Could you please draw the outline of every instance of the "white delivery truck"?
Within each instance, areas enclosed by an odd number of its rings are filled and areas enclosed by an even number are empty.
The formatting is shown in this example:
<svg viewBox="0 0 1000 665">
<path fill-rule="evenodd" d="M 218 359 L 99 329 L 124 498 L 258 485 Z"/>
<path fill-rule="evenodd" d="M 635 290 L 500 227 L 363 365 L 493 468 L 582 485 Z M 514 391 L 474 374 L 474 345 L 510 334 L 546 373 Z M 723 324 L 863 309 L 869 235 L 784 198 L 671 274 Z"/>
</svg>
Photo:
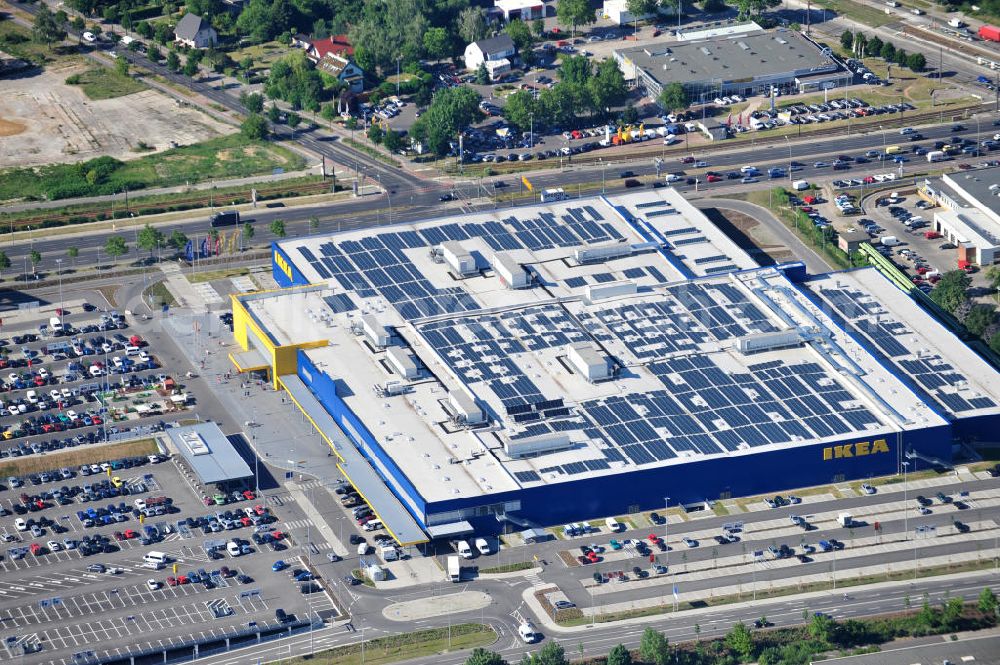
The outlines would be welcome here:
<svg viewBox="0 0 1000 665">
<path fill-rule="evenodd" d="M 895 236 L 883 236 L 880 240 L 880 242 L 883 246 L 890 247 L 900 244 L 898 240 Z"/>
<path fill-rule="evenodd" d="M 958 18 L 953 18 L 948 20 L 948 25 L 953 28 L 960 28 L 965 27 L 966 23 Z"/>
<path fill-rule="evenodd" d="M 541 194 L 540 197 L 541 202 L 544 203 L 565 200 L 567 197 L 563 188 L 553 188 L 544 190 Z"/>
<path fill-rule="evenodd" d="M 792 183 L 793 190 L 797 191 L 801 191 L 809 189 L 810 185 L 808 181 L 804 180 L 797 180 Z"/>
<path fill-rule="evenodd" d="M 927 161 L 932 163 L 946 160 L 947 156 L 945 152 L 940 150 L 931 151 L 926 154 Z"/>
<path fill-rule="evenodd" d="M 843 512 L 838 515 L 838 523 L 843 527 L 847 528 L 851 527 L 854 523 L 853 518 L 851 513 Z"/>
<path fill-rule="evenodd" d="M 459 557 L 454 555 L 452 555 L 447 558 L 448 574 L 450 581 L 456 583 L 461 581 L 461 569 Z"/>
</svg>

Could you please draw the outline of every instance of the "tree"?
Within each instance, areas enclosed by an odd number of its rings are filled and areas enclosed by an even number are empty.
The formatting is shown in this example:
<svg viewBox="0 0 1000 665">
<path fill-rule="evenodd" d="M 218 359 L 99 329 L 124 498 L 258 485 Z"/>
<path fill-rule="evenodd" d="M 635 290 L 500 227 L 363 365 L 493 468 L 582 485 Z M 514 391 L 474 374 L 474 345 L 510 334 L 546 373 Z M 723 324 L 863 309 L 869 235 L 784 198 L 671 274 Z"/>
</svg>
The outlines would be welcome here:
<svg viewBox="0 0 1000 665">
<path fill-rule="evenodd" d="M 642 662 L 652 665 L 666 665 L 670 656 L 668 639 L 664 634 L 650 627 L 646 627 L 641 637 L 639 652 Z"/>
<path fill-rule="evenodd" d="M 478 67 L 476 71 L 475 78 L 477 84 L 482 85 L 487 85 L 490 81 L 490 75 L 488 70 L 485 64 L 485 62 L 481 62 Z"/>
<path fill-rule="evenodd" d="M 189 240 L 187 236 L 182 231 L 175 229 L 171 234 L 167 242 L 172 248 L 179 252 L 185 249 Z"/>
<path fill-rule="evenodd" d="M 269 75 L 263 90 L 269 98 L 286 100 L 294 109 L 309 108 L 320 102 L 325 96 L 323 79 L 315 69 L 304 51 L 298 50 L 279 59 L 272 64 Z"/>
<path fill-rule="evenodd" d="M 739 655 L 742 661 L 751 661 L 753 654 L 753 637 L 749 628 L 741 622 L 737 622 L 727 634 L 725 638 L 725 644 Z"/>
<path fill-rule="evenodd" d="M 854 33 L 850 30 L 845 30 L 840 37 L 840 41 L 843 49 L 847 50 L 851 50 L 853 46 L 854 40 Z"/>
<path fill-rule="evenodd" d="M 155 44 L 150 44 L 147 50 L 147 56 L 152 62 L 157 63 L 162 59 L 162 53 L 159 47 Z"/>
<path fill-rule="evenodd" d="M 596 14 L 591 8 L 588 0 L 558 0 L 557 7 L 557 14 L 558 22 L 564 26 L 571 26 L 574 38 L 576 29 L 580 25 L 588 25 L 596 22 Z"/>
<path fill-rule="evenodd" d="M 396 152 L 402 149 L 403 145 L 403 141 L 400 133 L 390 130 L 386 132 L 382 142 L 384 147 L 391 152 Z"/>
<path fill-rule="evenodd" d="M 253 140 L 262 140 L 266 138 L 269 132 L 268 125 L 268 121 L 258 113 L 250 113 L 244 120 L 241 125 L 241 132 L 244 137 Z"/>
<path fill-rule="evenodd" d="M 35 17 L 32 29 L 32 36 L 35 41 L 51 45 L 61 41 L 66 38 L 66 32 L 61 23 L 57 20 L 56 15 L 49 10 L 48 6 L 42 3 Z"/>
<path fill-rule="evenodd" d="M 532 31 L 536 38 L 540 38 L 545 34 L 544 19 L 538 18 L 532 21 L 531 26 Z"/>
<path fill-rule="evenodd" d="M 963 269 L 944 273 L 930 294 L 931 299 L 949 312 L 954 312 L 966 299 L 966 292 L 972 281 Z"/>
<path fill-rule="evenodd" d="M 428 58 L 432 60 L 441 60 L 447 58 L 452 52 L 452 40 L 447 30 L 442 27 L 431 27 L 424 33 L 423 40 L 423 48 Z"/>
<path fill-rule="evenodd" d="M 542 90 L 537 101 L 537 105 L 546 124 L 552 126 L 568 126 L 574 122 L 577 103 L 573 93 L 573 86 L 561 83 L 551 88 Z"/>
<path fill-rule="evenodd" d="M 983 589 L 978 598 L 978 607 L 979 611 L 986 615 L 994 615 L 998 606 L 997 598 L 991 588 L 987 587 Z"/>
<path fill-rule="evenodd" d="M 639 115 L 637 109 L 633 105 L 629 104 L 622 113 L 621 119 L 623 124 L 628 125 L 633 125 L 638 123 L 639 119 Z"/>
<path fill-rule="evenodd" d="M 524 90 L 519 90 L 507 97 L 507 102 L 503 109 L 504 118 L 518 131 L 525 131 L 530 129 L 532 116 L 537 112 L 537 104 L 532 94 Z"/>
<path fill-rule="evenodd" d="M 878 55 L 885 60 L 890 62 L 894 61 L 896 50 L 894 46 L 891 42 L 884 42 L 882 45 Z"/>
<path fill-rule="evenodd" d="M 926 67 L 926 59 L 924 55 L 920 53 L 913 53 L 908 56 L 907 61 L 907 67 L 915 72 L 922 72 Z"/>
<path fill-rule="evenodd" d="M 464 665 L 507 665 L 507 663 L 498 653 L 480 648 L 476 648 L 472 652 Z"/>
<path fill-rule="evenodd" d="M 269 229 L 273 235 L 279 238 L 284 238 L 287 234 L 284 220 L 276 219 L 271 222 Z"/>
<path fill-rule="evenodd" d="M 815 613 L 808 627 L 808 631 L 813 638 L 824 642 L 828 642 L 836 623 L 827 615 L 822 613 Z"/>
<path fill-rule="evenodd" d="M 125 239 L 121 236 L 116 235 L 108 238 L 105 245 L 105 251 L 108 255 L 113 257 L 116 263 L 117 258 L 127 253 L 128 249 Z"/>
<path fill-rule="evenodd" d="M 244 91 L 240 93 L 240 101 L 249 113 L 262 113 L 264 109 L 264 97 L 259 93 L 248 93 Z"/>
<path fill-rule="evenodd" d="M 632 665 L 632 660 L 631 653 L 621 643 L 612 648 L 607 657 L 606 662 L 607 665 Z"/>
<path fill-rule="evenodd" d="M 29 255 L 29 260 L 32 265 L 32 274 L 34 275 L 38 264 L 39 264 L 42 259 L 42 255 L 36 250 L 32 249 Z"/>
<path fill-rule="evenodd" d="M 863 50 L 866 55 L 872 55 L 879 58 L 885 43 L 876 35 L 871 38 L 865 41 L 864 35 L 859 34 L 858 37 L 863 45 Z"/>
<path fill-rule="evenodd" d="M 529 26 L 519 19 L 512 19 L 504 30 L 511 39 L 523 57 L 525 51 L 531 48 L 534 40 Z"/>
<path fill-rule="evenodd" d="M 353 21 L 348 33 L 352 44 L 362 45 L 368 65 L 374 65 L 371 73 L 383 72 L 390 66 L 395 67 L 397 57 L 401 57 L 404 62 L 412 62 L 419 59 L 424 49 L 424 35 L 431 25 L 422 0 L 369 0 L 363 3 L 360 18 Z"/>
<path fill-rule="evenodd" d="M 374 143 L 379 145 L 382 141 L 385 133 L 382 127 L 376 123 L 372 123 L 369 127 L 367 134 L 368 138 Z"/>
<path fill-rule="evenodd" d="M 746 19 L 761 16 L 766 9 L 780 5 L 780 0 L 736 0 L 735 5 L 739 12 L 739 18 Z"/>
<path fill-rule="evenodd" d="M 628 12 L 632 14 L 634 18 L 634 23 L 635 31 L 637 34 L 637 23 L 640 18 L 655 12 L 659 4 L 659 0 L 627 0 L 626 5 Z"/>
<path fill-rule="evenodd" d="M 977 336 L 981 336 L 989 325 L 993 324 L 996 317 L 995 310 L 995 306 L 991 304 L 977 304 L 972 306 L 963 323 L 970 333 Z"/>
<path fill-rule="evenodd" d="M 115 62 L 115 69 L 117 74 L 126 78 L 129 74 L 129 63 L 127 59 L 123 55 L 119 55 Z M 131 42 L 134 44 L 135 42 Z"/>
<path fill-rule="evenodd" d="M 950 630 L 957 629 L 964 607 L 962 598 L 958 596 L 950 598 L 944 602 L 942 610 L 942 624 Z"/>
<path fill-rule="evenodd" d="M 178 72 L 180 68 L 180 59 L 175 51 L 172 50 L 168 52 L 166 62 L 166 66 L 168 70 L 174 73 Z"/>
<path fill-rule="evenodd" d="M 196 59 L 189 56 L 186 60 L 183 69 L 183 73 L 184 75 L 192 78 L 196 76 L 199 70 L 198 63 Z"/>
<path fill-rule="evenodd" d="M 0 251 L 0 272 L 9 269 L 11 266 L 11 260 L 4 251 Z"/>
<path fill-rule="evenodd" d="M 137 248 L 148 250 L 151 257 L 156 249 L 163 243 L 164 239 L 163 233 L 148 223 L 137 233 Z"/>
<path fill-rule="evenodd" d="M 537 654 L 537 665 L 567 665 L 568 661 L 565 655 L 564 649 L 557 643 L 553 642 L 548 642 Z"/>
<path fill-rule="evenodd" d="M 242 226 L 242 230 L 243 234 L 247 241 L 252 240 L 255 234 L 255 229 L 253 224 L 249 223 L 244 223 Z"/>
<path fill-rule="evenodd" d="M 672 82 L 665 86 L 662 90 L 658 100 L 661 107 L 667 111 L 676 111 L 686 109 L 690 104 L 690 100 L 687 92 L 682 83 L 676 82 Z"/>
<path fill-rule="evenodd" d="M 302 119 L 300 114 L 293 111 L 289 111 L 286 115 L 286 123 L 290 128 L 294 129 L 301 124 Z"/>
<path fill-rule="evenodd" d="M 66 253 L 68 258 L 70 258 L 75 267 L 75 261 L 79 254 L 79 248 L 75 246 L 69 246 Z"/>
<path fill-rule="evenodd" d="M 460 131 L 464 131 L 472 122 L 481 116 L 478 107 L 481 97 L 471 88 L 464 86 L 439 90 L 434 96 L 432 103 L 411 128 L 411 134 L 415 137 L 422 137 L 428 148 L 437 154 L 444 155 L 448 150 L 448 143 L 456 137 Z"/>
<path fill-rule="evenodd" d="M 622 72 L 614 59 L 607 58 L 599 62 L 595 72 L 588 82 L 587 86 L 591 103 L 594 109 L 599 113 L 607 112 L 611 107 L 620 106 L 628 98 L 628 89 Z"/>
<path fill-rule="evenodd" d="M 485 37 L 488 29 L 486 19 L 485 10 L 480 7 L 466 7 L 460 11 L 456 20 L 457 30 L 460 37 L 465 43 L 469 43 L 477 41 Z"/>
<path fill-rule="evenodd" d="M 274 123 L 278 123 L 281 118 L 281 111 L 273 101 L 271 105 L 267 111 L 267 117 L 270 122 Z"/>
</svg>

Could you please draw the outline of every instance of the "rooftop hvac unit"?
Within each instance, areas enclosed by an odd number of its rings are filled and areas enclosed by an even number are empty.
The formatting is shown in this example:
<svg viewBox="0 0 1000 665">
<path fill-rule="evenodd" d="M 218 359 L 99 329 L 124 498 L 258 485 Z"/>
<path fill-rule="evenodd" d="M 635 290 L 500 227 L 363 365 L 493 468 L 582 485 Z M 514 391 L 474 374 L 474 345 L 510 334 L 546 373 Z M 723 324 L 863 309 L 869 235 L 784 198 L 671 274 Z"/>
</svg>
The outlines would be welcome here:
<svg viewBox="0 0 1000 665">
<path fill-rule="evenodd" d="M 736 340 L 736 347 L 739 352 L 745 355 L 778 349 L 799 346 L 804 344 L 799 330 L 787 330 L 774 332 L 753 334 L 741 337 Z"/>
<path fill-rule="evenodd" d="M 441 244 L 441 254 L 449 266 L 457 273 L 461 275 L 466 275 L 476 272 L 476 264 L 474 259 L 470 253 L 465 250 L 459 242 L 455 241 L 448 241 Z"/>
<path fill-rule="evenodd" d="M 530 275 L 526 269 L 508 253 L 498 253 L 494 255 L 493 267 L 497 275 L 507 288 L 514 289 L 527 288 L 531 283 Z"/>
<path fill-rule="evenodd" d="M 611 242 L 587 247 L 582 247 L 574 250 L 574 258 L 578 264 L 582 264 L 605 261 L 615 258 L 632 255 L 635 249 L 627 243 L 621 242 Z"/>
</svg>

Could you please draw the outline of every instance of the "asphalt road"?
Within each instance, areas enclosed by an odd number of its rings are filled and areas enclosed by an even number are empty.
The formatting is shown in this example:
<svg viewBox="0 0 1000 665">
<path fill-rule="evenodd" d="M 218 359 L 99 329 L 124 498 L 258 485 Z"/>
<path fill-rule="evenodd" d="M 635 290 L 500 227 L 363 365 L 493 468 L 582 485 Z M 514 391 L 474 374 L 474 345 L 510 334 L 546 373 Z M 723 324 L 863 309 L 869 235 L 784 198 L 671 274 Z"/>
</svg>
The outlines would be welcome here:
<svg viewBox="0 0 1000 665">
<path fill-rule="evenodd" d="M 366 195 L 352 201 L 327 205 L 284 208 L 260 208 L 245 217 L 255 222 L 255 245 L 259 246 L 274 239 L 267 227 L 274 218 L 284 219 L 288 236 L 308 235 L 311 231 L 308 220 L 313 216 L 321 218 L 320 233 L 337 230 L 416 220 L 442 214 L 459 214 L 471 205 L 481 209 L 496 206 L 490 199 L 481 196 L 480 181 L 457 176 L 453 184 L 416 181 L 392 187 L 384 177 L 385 193 Z M 696 171 L 714 170 L 725 173 L 751 163 L 764 171 L 771 166 L 788 168 L 790 160 L 802 163 L 792 174 L 793 179 L 840 178 L 892 171 L 898 174 L 900 165 L 853 164 L 850 170 L 834 171 L 829 167 L 814 167 L 816 160 L 829 160 L 840 154 L 858 156 L 871 149 L 881 150 L 887 145 L 912 145 L 895 128 L 880 132 L 819 139 L 808 143 L 721 146 L 712 153 L 695 155 L 711 166 Z M 109 235 L 123 235 L 134 244 L 136 230 L 87 232 L 83 226 L 80 233 L 45 237 L 31 237 L 0 245 L 13 262 L 13 270 L 29 271 L 28 255 L 33 248 L 43 255 L 38 270 L 43 272 L 54 268 L 57 257 L 65 260 L 67 247 L 77 246 L 80 252 L 75 265 L 108 265 L 103 249 Z M 563 187 L 571 196 L 575 185 L 603 183 L 605 192 L 618 192 L 626 190 L 620 172 L 628 170 L 643 178 L 655 177 L 657 169 L 654 159 L 619 163 L 577 165 L 566 160 L 561 171 L 553 161 L 553 170 L 527 174 L 536 191 L 552 187 Z M 720 183 L 691 185 L 676 182 L 675 187 L 691 198 L 702 198 L 714 195 L 768 187 L 769 179 L 765 177 L 755 184 L 741 185 L 738 180 L 726 180 Z M 951 123 L 919 129 L 925 137 L 920 146 L 955 135 L 975 138 L 991 136 L 994 129 L 989 119 L 983 119 L 978 130 L 974 121 L 965 121 L 966 130 L 952 134 Z M 167 235 L 177 228 L 190 236 L 204 237 L 209 230 L 207 219 L 201 215 L 158 227 Z M 511 192 L 521 187 L 519 176 L 508 175 L 485 179 L 482 183 L 487 194 Z M 686 167 L 675 158 L 662 162 L 660 174 L 687 171 Z M 903 176 L 927 164 L 914 155 L 914 160 L 903 165 Z M 455 193 L 460 201 L 442 205 L 438 198 L 449 191 Z M 774 185 L 788 184 L 789 179 L 775 179 Z M 336 143 L 323 141 L 322 145 L 328 149 Z M 985 158 L 973 158 L 965 161 L 976 163 Z M 503 182 L 506 187 L 495 187 L 496 182 Z"/>
</svg>

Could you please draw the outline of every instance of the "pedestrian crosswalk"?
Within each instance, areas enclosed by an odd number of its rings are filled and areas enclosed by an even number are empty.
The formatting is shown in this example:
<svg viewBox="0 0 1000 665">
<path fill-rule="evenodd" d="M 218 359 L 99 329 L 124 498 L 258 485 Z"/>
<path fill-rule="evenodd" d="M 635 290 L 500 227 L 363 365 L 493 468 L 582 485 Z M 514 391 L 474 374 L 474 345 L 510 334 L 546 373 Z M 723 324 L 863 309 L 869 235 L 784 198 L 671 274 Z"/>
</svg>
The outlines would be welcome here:
<svg viewBox="0 0 1000 665">
<path fill-rule="evenodd" d="M 548 585 L 540 578 L 540 575 L 538 571 L 533 570 L 526 573 L 525 577 L 534 589 L 536 588 Z"/>
<path fill-rule="evenodd" d="M 299 529 L 310 527 L 314 527 L 315 523 L 309 518 L 287 521 L 284 523 L 286 530 Z"/>
</svg>

